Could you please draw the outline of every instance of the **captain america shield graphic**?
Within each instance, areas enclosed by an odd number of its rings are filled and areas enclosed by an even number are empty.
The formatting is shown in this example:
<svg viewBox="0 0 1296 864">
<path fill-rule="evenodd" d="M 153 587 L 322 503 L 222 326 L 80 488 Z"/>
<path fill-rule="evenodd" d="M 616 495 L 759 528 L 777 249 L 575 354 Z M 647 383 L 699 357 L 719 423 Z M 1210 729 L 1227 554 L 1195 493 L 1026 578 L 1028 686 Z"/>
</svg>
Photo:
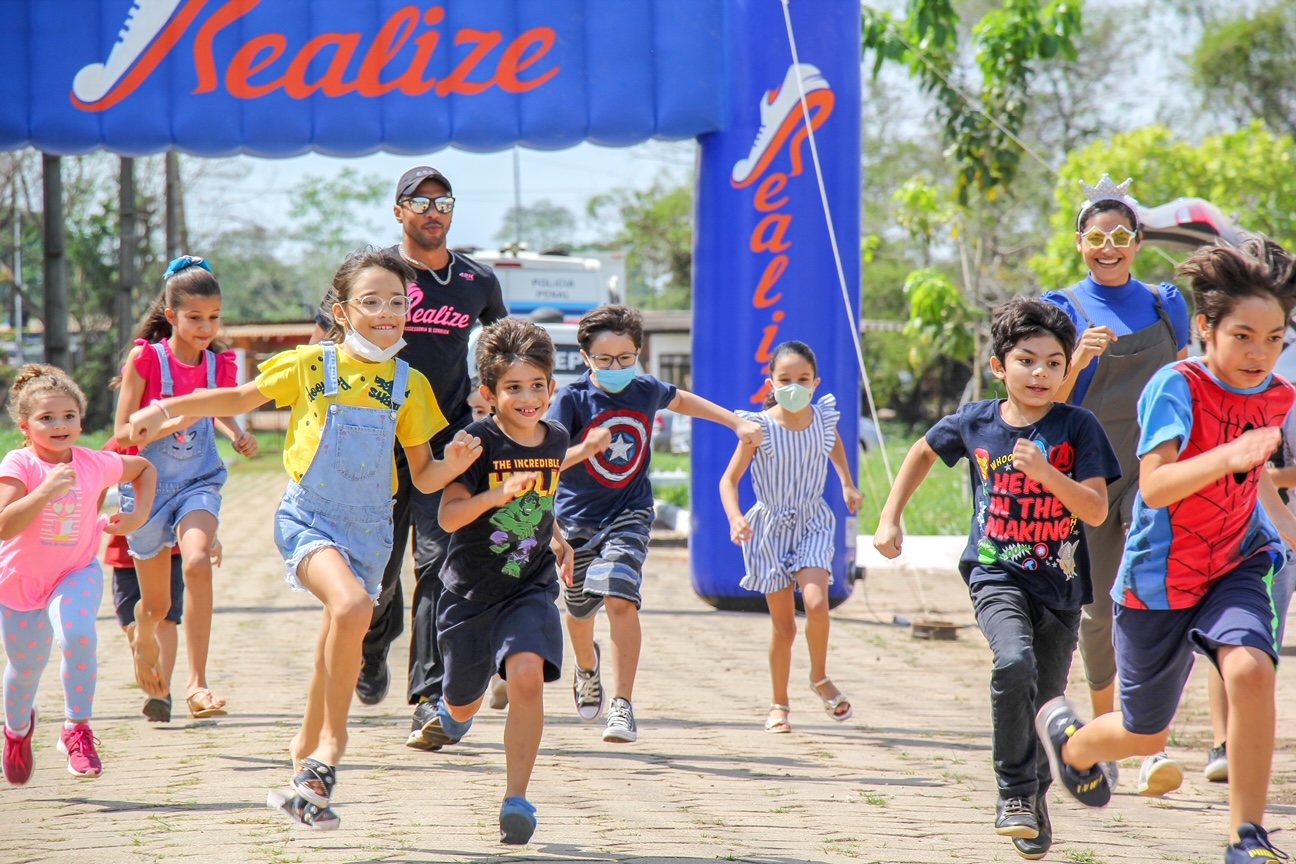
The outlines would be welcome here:
<svg viewBox="0 0 1296 864">
<path fill-rule="evenodd" d="M 606 450 L 597 453 L 588 460 L 588 469 L 606 486 L 616 488 L 624 487 L 639 474 L 646 460 L 650 438 L 647 417 L 637 412 L 622 410 L 607 412 L 597 417 L 591 427 L 606 427 L 611 434 L 611 442 Z"/>
</svg>

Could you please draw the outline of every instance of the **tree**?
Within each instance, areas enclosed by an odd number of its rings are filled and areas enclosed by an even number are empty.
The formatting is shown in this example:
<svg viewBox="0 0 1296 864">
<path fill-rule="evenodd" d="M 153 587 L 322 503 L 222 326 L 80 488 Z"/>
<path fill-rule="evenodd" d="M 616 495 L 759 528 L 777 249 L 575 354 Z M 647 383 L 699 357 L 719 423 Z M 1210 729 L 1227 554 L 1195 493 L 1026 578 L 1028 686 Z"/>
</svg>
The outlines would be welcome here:
<svg viewBox="0 0 1296 864">
<path fill-rule="evenodd" d="M 540 252 L 553 249 L 571 247 L 576 228 L 576 217 L 569 209 L 546 199 L 541 199 L 529 205 L 513 206 L 506 211 L 500 228 L 494 238 L 502 244 L 517 242 L 525 243 L 531 251 Z"/>
<path fill-rule="evenodd" d="M 621 188 L 593 198 L 587 204 L 587 214 L 596 224 L 615 226 L 603 236 L 601 246 L 627 249 L 628 283 L 626 297 L 628 304 L 649 308 L 689 309 L 692 305 L 693 194 L 691 185 L 675 183 L 660 176 L 649 189 Z"/>
<path fill-rule="evenodd" d="M 1234 18 L 1215 22 L 1205 30 L 1202 40 L 1189 58 L 1193 81 L 1200 90 L 1207 106 L 1230 113 L 1239 124 L 1259 119 L 1275 130 L 1296 134 L 1296 90 L 1291 81 L 1291 70 L 1296 64 L 1296 7 L 1288 1 L 1260 9 L 1252 14 L 1242 11 Z"/>
<path fill-rule="evenodd" d="M 294 248 L 284 257 L 298 262 L 296 267 L 297 295 L 308 304 L 316 303 L 324 296 L 339 265 L 350 252 L 373 242 L 376 231 L 355 218 L 357 209 L 379 205 L 390 196 L 390 182 L 376 174 L 364 175 L 352 168 L 345 168 L 336 177 L 307 176 L 291 190 L 289 214 L 297 225 L 291 234 Z"/>
</svg>

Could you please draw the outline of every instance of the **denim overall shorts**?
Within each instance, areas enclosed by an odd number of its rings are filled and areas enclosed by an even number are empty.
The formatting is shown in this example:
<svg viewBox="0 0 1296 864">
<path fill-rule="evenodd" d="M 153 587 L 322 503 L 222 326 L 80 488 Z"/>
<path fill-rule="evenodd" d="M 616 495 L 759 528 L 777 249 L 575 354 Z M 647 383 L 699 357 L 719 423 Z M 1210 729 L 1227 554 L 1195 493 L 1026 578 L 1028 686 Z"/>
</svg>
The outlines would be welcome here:
<svg viewBox="0 0 1296 864">
<path fill-rule="evenodd" d="M 136 559 L 149 559 L 169 550 L 177 541 L 176 530 L 181 521 L 192 512 L 207 511 L 219 520 L 222 488 L 228 473 L 216 447 L 214 420 L 204 417 L 184 429 L 146 445 L 139 453 L 155 467 L 158 475 L 156 497 L 147 523 L 127 538 L 130 552 Z M 162 379 L 162 397 L 174 396 L 174 381 L 167 351 L 161 343 L 154 343 L 147 347 L 155 350 Z M 204 351 L 208 389 L 216 389 L 216 357 L 211 351 Z M 120 488 L 122 512 L 133 512 L 135 500 L 133 485 L 124 483 Z"/>
<path fill-rule="evenodd" d="M 398 358 L 390 408 L 371 408 L 338 404 L 337 347 L 331 342 L 321 342 L 324 359 L 324 398 L 329 401 L 319 447 L 300 482 L 290 482 L 276 515 L 275 540 L 285 563 L 287 581 L 294 590 L 305 591 L 297 574 L 301 562 L 321 548 L 336 547 L 372 599 L 377 600 L 393 543 L 392 500 L 393 452 L 398 414 L 404 399 L 410 366 Z"/>
</svg>

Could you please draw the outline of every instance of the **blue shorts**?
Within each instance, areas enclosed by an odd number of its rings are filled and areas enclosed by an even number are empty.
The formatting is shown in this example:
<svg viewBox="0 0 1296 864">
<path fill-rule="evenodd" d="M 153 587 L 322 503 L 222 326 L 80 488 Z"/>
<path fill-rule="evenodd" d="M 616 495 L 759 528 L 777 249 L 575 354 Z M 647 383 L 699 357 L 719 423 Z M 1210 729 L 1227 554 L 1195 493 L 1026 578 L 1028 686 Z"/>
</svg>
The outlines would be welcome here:
<svg viewBox="0 0 1296 864">
<path fill-rule="evenodd" d="M 390 501 L 381 506 L 352 506 L 329 501 L 309 492 L 295 482 L 289 484 L 276 514 L 275 541 L 285 564 L 286 580 L 295 591 L 307 592 L 298 575 L 299 564 L 322 548 L 336 548 L 371 598 L 376 602 L 381 593 L 383 572 L 391 554 L 393 543 L 392 507 Z"/>
<path fill-rule="evenodd" d="M 121 627 L 126 628 L 135 622 L 135 605 L 141 598 L 137 572 L 135 568 L 113 567 L 113 593 L 116 615 Z M 183 602 L 185 588 L 181 555 L 173 554 L 171 562 L 170 585 L 171 606 L 164 620 L 178 624 L 182 623 Z"/>
<path fill-rule="evenodd" d="M 149 559 L 170 550 L 178 541 L 177 530 L 180 523 L 190 513 L 202 511 L 210 513 L 219 520 L 223 479 L 219 482 L 193 482 L 162 499 L 163 492 L 159 490 L 159 500 L 155 500 L 149 520 L 137 531 L 128 536 L 128 546 L 132 556 L 138 559 Z M 133 510 L 134 499 L 122 486 L 122 512 L 129 512 Z"/>
<path fill-rule="evenodd" d="M 470 705 L 486 693 L 492 674 L 505 675 L 505 659 L 513 654 L 530 653 L 539 655 L 544 660 L 544 681 L 548 683 L 561 679 L 563 640 L 560 616 L 556 605 L 559 589 L 556 581 L 547 585 L 526 587 L 518 593 L 494 603 L 476 602 L 447 591 L 442 595 L 437 618 L 437 635 L 442 658 L 443 677 L 442 687 L 445 700 L 456 707 Z"/>
<path fill-rule="evenodd" d="M 606 597 L 614 597 L 633 603 L 637 609 L 642 607 L 642 570 L 647 554 L 654 514 L 651 510 L 622 512 L 611 524 L 601 528 L 573 525 L 561 526 L 563 535 L 574 549 L 574 578 L 572 586 L 563 588 L 566 611 L 574 620 L 585 620 L 595 615 Z"/>
<path fill-rule="evenodd" d="M 1159 734 L 1169 728 L 1193 666 L 1193 652 L 1201 653 L 1218 666 L 1217 652 L 1220 647 L 1251 647 L 1262 651 L 1278 662 L 1277 634 L 1278 622 L 1272 591 L 1274 561 L 1267 551 L 1248 558 L 1214 584 L 1195 607 L 1175 610 L 1141 610 L 1115 605 L 1113 640 L 1116 653 L 1124 727 L 1130 732 L 1143 735 Z"/>
</svg>

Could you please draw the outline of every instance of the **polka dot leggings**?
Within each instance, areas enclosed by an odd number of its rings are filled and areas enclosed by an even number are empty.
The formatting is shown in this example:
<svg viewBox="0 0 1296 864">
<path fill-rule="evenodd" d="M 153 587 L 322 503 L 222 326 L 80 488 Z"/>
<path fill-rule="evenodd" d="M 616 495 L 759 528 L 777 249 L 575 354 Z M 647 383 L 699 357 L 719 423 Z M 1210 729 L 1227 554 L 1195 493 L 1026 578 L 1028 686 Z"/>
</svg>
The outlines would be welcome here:
<svg viewBox="0 0 1296 864">
<path fill-rule="evenodd" d="M 47 609 L 17 611 L 0 604 L 0 636 L 8 662 L 3 681 L 6 726 L 13 731 L 22 730 L 28 725 L 42 673 L 48 664 L 54 638 L 63 654 L 62 669 L 67 719 L 85 723 L 91 718 L 97 677 L 97 647 L 96 618 L 103 594 L 103 577 L 98 561 L 66 576 L 51 595 Z"/>
</svg>

